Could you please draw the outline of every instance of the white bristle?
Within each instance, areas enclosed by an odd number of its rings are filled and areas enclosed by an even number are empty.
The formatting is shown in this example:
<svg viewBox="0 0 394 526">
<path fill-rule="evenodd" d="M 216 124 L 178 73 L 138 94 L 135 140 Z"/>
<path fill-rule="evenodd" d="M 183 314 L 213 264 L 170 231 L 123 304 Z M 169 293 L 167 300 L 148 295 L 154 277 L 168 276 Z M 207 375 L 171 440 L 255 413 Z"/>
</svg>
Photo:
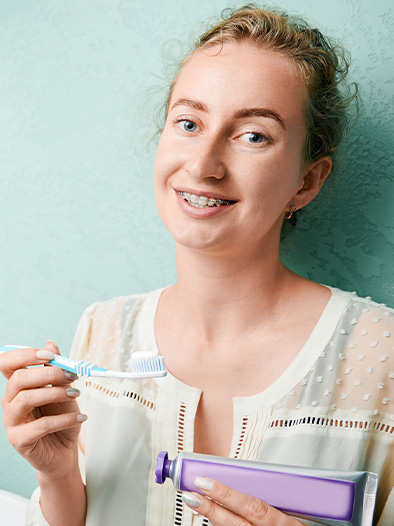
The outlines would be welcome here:
<svg viewBox="0 0 394 526">
<path fill-rule="evenodd" d="M 129 361 L 130 369 L 132 373 L 147 373 L 164 372 L 165 370 L 164 361 L 163 357 L 156 353 L 134 352 Z"/>
</svg>

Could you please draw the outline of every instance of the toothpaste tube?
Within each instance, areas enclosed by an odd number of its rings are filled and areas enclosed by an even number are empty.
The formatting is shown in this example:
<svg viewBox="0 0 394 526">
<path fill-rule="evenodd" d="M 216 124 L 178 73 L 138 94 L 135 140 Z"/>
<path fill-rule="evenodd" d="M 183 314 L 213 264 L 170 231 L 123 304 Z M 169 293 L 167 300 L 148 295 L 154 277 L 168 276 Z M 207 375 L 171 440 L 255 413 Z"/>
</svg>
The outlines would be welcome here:
<svg viewBox="0 0 394 526">
<path fill-rule="evenodd" d="M 207 477 L 222 483 L 238 491 L 260 499 L 288 514 L 326 525 L 339 526 L 372 526 L 378 476 L 373 472 L 343 471 L 280 465 L 183 452 L 179 453 L 174 460 L 168 460 L 168 452 L 163 451 L 158 455 L 155 473 L 157 483 L 162 484 L 169 477 L 177 490 L 203 493 L 194 483 L 196 477 Z"/>
</svg>

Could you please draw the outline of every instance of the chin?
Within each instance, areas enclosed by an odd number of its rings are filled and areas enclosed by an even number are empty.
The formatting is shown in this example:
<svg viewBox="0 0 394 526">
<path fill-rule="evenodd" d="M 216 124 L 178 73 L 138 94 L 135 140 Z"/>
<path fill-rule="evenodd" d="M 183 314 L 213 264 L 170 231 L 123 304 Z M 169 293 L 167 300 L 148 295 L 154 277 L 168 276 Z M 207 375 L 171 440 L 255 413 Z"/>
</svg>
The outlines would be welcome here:
<svg viewBox="0 0 394 526">
<path fill-rule="evenodd" d="M 195 250 L 223 249 L 229 243 L 225 241 L 225 236 L 217 231 L 214 233 L 212 228 L 207 225 L 204 229 L 200 224 L 197 229 L 195 225 L 188 228 L 184 223 L 175 225 L 173 222 L 163 222 L 178 247 L 183 247 Z"/>
</svg>

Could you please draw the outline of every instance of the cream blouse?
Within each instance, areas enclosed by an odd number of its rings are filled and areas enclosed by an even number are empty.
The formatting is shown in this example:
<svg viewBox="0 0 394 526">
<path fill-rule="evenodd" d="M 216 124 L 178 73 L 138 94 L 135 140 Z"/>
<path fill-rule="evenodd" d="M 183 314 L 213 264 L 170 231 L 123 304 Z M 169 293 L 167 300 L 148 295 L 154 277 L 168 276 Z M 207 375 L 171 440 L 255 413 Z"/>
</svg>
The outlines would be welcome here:
<svg viewBox="0 0 394 526">
<path fill-rule="evenodd" d="M 374 523 L 380 526 L 394 526 L 394 311 L 351 293 L 332 288 L 332 296 L 309 339 L 290 366 L 270 387 L 253 396 L 233 398 L 233 428 L 231 457 L 292 465 L 347 470 L 369 470 L 379 474 L 379 484 Z M 80 408 L 89 415 L 80 435 L 81 469 L 87 485 L 88 509 L 86 525 L 91 526 L 207 526 L 208 521 L 185 506 L 170 480 L 161 486 L 155 483 L 154 471 L 158 452 L 167 450 L 171 459 L 180 451 L 193 451 L 194 421 L 202 390 L 180 381 L 169 373 L 165 378 L 145 380 L 80 379 L 75 383 L 81 391 Z M 162 288 L 148 293 L 119 297 L 92 305 L 84 311 L 77 329 L 70 357 L 91 361 L 110 369 L 127 370 L 130 355 L 135 351 L 158 352 L 154 332 L 154 318 Z M 38 488 L 30 501 L 27 525 L 32 526 L 48 526 L 40 511 Z"/>
</svg>

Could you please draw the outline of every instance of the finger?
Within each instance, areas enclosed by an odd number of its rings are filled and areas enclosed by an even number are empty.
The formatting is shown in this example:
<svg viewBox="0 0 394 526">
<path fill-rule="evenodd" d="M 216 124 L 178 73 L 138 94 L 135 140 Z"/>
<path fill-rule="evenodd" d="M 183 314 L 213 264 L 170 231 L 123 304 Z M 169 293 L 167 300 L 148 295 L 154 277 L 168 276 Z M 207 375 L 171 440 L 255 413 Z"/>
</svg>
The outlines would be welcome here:
<svg viewBox="0 0 394 526">
<path fill-rule="evenodd" d="M 210 515 L 206 515 L 210 519 L 216 524 L 226 524 L 225 520 L 235 520 L 234 525 L 245 524 L 245 519 L 254 526 L 267 526 L 273 524 L 279 526 L 292 525 L 301 525 L 302 523 L 296 519 L 292 518 L 261 500 L 237 491 L 225 485 L 213 480 L 199 477 L 193 482 L 198 486 L 209 499 L 203 499 L 199 512 L 205 516 L 205 507 Z M 224 517 L 226 511 L 232 514 Z M 237 522 L 240 516 L 242 522 Z"/>
<path fill-rule="evenodd" d="M 17 369 L 10 378 L 8 382 L 2 402 L 3 407 L 14 399 L 20 391 L 52 385 L 58 386 L 61 385 L 66 385 L 77 378 L 77 375 L 72 376 L 67 372 L 57 367 L 48 366 L 50 367 L 38 367 L 26 369 Z"/>
<path fill-rule="evenodd" d="M 7 436 L 12 446 L 20 452 L 27 448 L 45 436 L 49 434 L 80 426 L 82 422 L 87 421 L 87 415 L 79 413 L 68 413 L 59 415 L 42 417 L 38 419 L 20 426 L 7 429 Z"/>
<path fill-rule="evenodd" d="M 45 349 L 46 353 L 42 349 L 34 348 L 25 348 L 23 349 L 18 349 L 5 352 L 0 354 L 0 370 L 4 376 L 8 379 L 12 376 L 15 371 L 30 366 L 39 365 L 49 362 L 53 357 L 53 351 L 50 349 Z"/>
<path fill-rule="evenodd" d="M 59 348 L 55 342 L 51 340 L 49 340 L 45 343 L 47 344 L 43 348 L 53 352 L 55 354 L 56 354 L 60 355 L 60 351 Z"/>
<path fill-rule="evenodd" d="M 182 495 L 182 500 L 191 508 L 200 514 L 209 519 L 209 524 L 215 524 L 215 526 L 253 526 L 243 518 L 210 499 L 196 493 L 192 493 L 184 492 Z"/>
<path fill-rule="evenodd" d="M 15 426 L 24 422 L 36 420 L 32 414 L 34 408 L 42 407 L 49 404 L 62 403 L 61 412 L 74 412 L 79 410 L 78 405 L 75 400 L 80 395 L 80 391 L 72 387 L 50 387 L 47 388 L 24 390 L 18 393 L 16 397 L 5 408 L 3 418 L 3 422 L 5 426 Z M 53 411 L 54 414 L 60 411 Z"/>
</svg>

